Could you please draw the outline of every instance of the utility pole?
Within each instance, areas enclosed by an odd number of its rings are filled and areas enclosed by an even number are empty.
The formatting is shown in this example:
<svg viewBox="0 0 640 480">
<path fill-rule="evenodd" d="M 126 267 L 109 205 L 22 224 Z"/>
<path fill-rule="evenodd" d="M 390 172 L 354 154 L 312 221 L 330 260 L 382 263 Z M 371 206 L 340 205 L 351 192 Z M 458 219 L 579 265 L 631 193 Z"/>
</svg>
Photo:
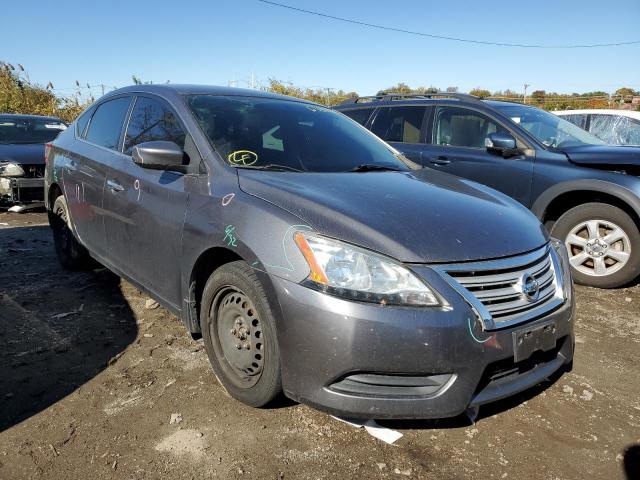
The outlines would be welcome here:
<svg viewBox="0 0 640 480">
<path fill-rule="evenodd" d="M 528 103 L 526 101 L 527 90 L 530 85 L 531 84 L 524 84 L 524 89 L 523 102 L 524 104 Z"/>
<path fill-rule="evenodd" d="M 102 96 L 104 96 L 105 92 L 105 85 L 103 84 L 101 84 L 101 88 Z"/>
</svg>

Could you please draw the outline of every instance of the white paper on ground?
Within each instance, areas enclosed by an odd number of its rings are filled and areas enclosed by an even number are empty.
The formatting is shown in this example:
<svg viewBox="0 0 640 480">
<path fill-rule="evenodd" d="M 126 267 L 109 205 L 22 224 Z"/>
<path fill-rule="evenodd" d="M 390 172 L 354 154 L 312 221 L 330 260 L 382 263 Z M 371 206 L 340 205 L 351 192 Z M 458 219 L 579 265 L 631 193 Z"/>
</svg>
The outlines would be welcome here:
<svg viewBox="0 0 640 480">
<path fill-rule="evenodd" d="M 382 426 L 381 426 L 373 420 L 369 420 L 363 425 L 369 434 L 389 444 L 392 444 L 404 435 L 399 432 Z"/>
<path fill-rule="evenodd" d="M 359 428 L 363 427 L 366 422 L 366 420 L 354 419 L 342 417 L 339 417 L 331 415 L 331 417 L 337 420 L 357 428 Z"/>
<path fill-rule="evenodd" d="M 352 426 L 352 427 L 359 428 L 364 427 L 369 434 L 389 444 L 392 444 L 404 435 L 398 432 L 379 425 L 373 419 L 367 420 L 353 419 L 334 416 L 332 414 L 332 418 Z"/>
</svg>

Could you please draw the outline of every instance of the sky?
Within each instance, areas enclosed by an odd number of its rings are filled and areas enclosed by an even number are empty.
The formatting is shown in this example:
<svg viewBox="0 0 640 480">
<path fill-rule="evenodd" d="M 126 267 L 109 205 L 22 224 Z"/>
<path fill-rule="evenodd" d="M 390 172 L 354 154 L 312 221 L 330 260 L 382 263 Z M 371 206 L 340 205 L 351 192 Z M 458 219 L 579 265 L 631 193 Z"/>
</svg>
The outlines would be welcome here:
<svg viewBox="0 0 640 480">
<path fill-rule="evenodd" d="M 479 86 L 492 91 L 510 89 L 521 92 L 526 82 L 530 91 L 582 92 L 600 90 L 611 92 L 624 85 L 640 91 L 640 45 L 576 49 L 542 49 L 490 46 L 442 40 L 371 28 L 305 14 L 251 0 L 172 1 L 154 0 L 91 2 L 71 0 L 53 3 L 39 0 L 3 2 L 0 28 L 4 41 L 0 49 L 0 61 L 24 65 L 32 81 L 45 84 L 51 81 L 59 94 L 72 94 L 76 79 L 83 85 L 125 86 L 132 83 L 132 74 L 144 81 L 199 84 L 248 86 L 266 84 L 271 77 L 300 86 L 354 90 L 365 96 L 403 81 L 411 86 L 459 87 L 462 92 Z M 369 0 L 277 0 L 296 7 L 375 24 L 426 33 L 502 43 L 551 44 L 586 44 L 640 41 L 640 0 L 563 0 L 515 1 L 407 0 L 396 2 Z M 93 87 L 92 93 L 99 96 L 101 87 Z"/>
</svg>

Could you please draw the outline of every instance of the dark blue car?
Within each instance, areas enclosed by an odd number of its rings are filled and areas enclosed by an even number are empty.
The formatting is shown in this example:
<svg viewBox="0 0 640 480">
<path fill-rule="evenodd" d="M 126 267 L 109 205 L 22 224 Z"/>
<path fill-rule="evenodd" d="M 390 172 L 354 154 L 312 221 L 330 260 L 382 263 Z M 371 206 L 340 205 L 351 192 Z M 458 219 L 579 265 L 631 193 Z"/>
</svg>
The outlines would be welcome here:
<svg viewBox="0 0 640 480">
<path fill-rule="evenodd" d="M 515 103 L 487 101 L 465 94 L 438 93 L 421 95 L 386 94 L 349 100 L 335 108 L 366 127 L 420 165 L 464 177 L 487 185 L 505 193 L 532 210 L 541 220 L 553 236 L 562 240 L 568 249 L 576 283 L 611 289 L 634 281 L 640 272 L 640 148 L 611 146 L 567 121 L 537 108 Z"/>
</svg>

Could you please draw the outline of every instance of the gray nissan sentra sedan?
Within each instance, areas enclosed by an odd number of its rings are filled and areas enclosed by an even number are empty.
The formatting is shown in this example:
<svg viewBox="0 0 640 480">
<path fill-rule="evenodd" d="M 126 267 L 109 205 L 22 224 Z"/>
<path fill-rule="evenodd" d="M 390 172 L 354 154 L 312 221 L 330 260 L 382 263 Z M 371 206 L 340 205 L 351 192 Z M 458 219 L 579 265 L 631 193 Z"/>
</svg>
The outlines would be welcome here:
<svg viewBox="0 0 640 480">
<path fill-rule="evenodd" d="M 98 100 L 47 148 L 46 200 L 59 260 L 68 269 L 90 268 L 95 260 L 134 284 L 181 318 L 194 337 L 201 334 L 216 377 L 234 398 L 253 406 L 265 406 L 281 392 L 290 398 L 336 414 L 368 418 L 426 418 L 455 416 L 468 409 L 518 393 L 571 366 L 573 355 L 573 294 L 565 247 L 549 238 L 533 214 L 508 197 L 480 184 L 428 169 L 421 169 L 348 117 L 321 106 L 293 98 L 239 89 L 170 85 L 139 85 L 116 90 Z"/>
</svg>

